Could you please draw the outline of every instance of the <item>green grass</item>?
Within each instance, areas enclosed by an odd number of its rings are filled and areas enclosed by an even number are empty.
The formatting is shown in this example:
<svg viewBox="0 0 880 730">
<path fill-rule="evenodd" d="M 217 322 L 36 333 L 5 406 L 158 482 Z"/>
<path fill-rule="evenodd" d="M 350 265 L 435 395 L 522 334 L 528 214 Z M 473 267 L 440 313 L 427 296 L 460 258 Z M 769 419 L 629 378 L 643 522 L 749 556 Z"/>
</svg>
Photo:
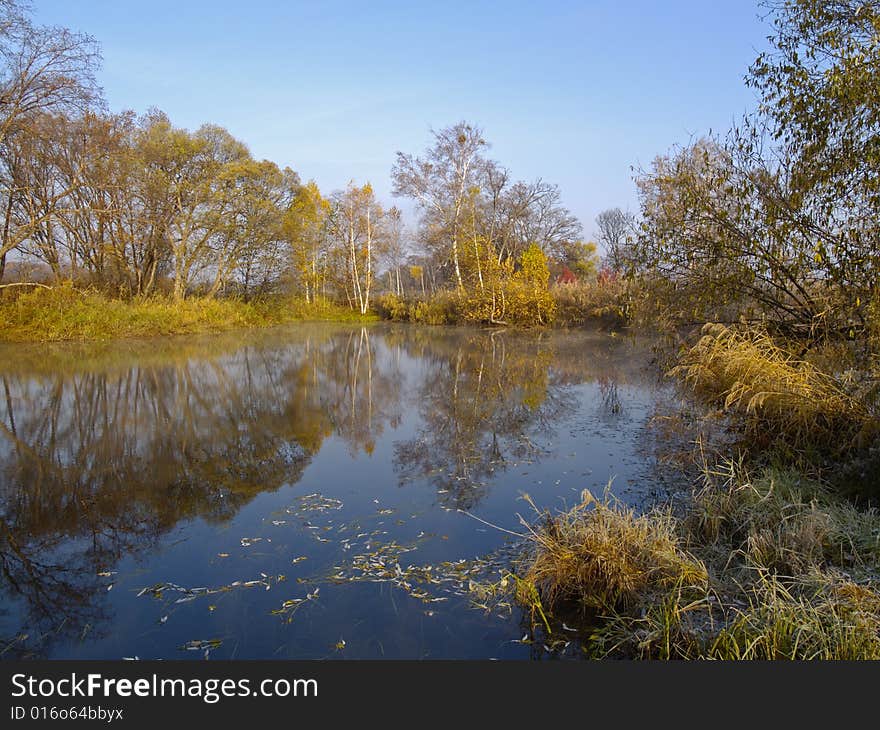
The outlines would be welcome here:
<svg viewBox="0 0 880 730">
<path fill-rule="evenodd" d="M 324 301 L 309 304 L 300 299 L 278 297 L 249 302 L 233 299 L 193 298 L 178 302 L 159 296 L 126 301 L 109 298 L 95 291 L 81 291 L 66 287 L 51 290 L 40 289 L 17 295 L 6 294 L 0 300 L 0 341 L 15 342 L 47 342 L 77 340 L 100 340 L 131 337 L 218 332 L 236 329 L 264 327 L 293 322 L 310 321 L 358 322 L 375 321 L 376 315 L 362 316 L 350 309 Z"/>
</svg>

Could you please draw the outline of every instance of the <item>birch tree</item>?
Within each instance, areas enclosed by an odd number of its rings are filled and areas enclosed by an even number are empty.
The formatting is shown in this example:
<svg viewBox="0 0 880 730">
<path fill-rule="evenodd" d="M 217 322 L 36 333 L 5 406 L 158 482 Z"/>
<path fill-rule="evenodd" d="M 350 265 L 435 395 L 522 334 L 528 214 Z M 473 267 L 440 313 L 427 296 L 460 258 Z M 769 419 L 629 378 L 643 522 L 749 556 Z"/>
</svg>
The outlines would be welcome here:
<svg viewBox="0 0 880 730">
<path fill-rule="evenodd" d="M 345 252 L 346 260 L 346 286 L 349 302 L 363 314 L 368 313 L 374 280 L 375 261 L 382 241 L 382 230 L 385 214 L 376 200 L 372 186 L 368 183 L 360 187 L 351 182 L 345 191 L 335 193 L 332 197 L 332 209 L 330 221 L 332 233 Z"/>
<path fill-rule="evenodd" d="M 292 198 L 283 218 L 283 227 L 285 238 L 290 243 L 293 265 L 303 287 L 306 302 L 316 301 L 325 266 L 328 220 L 330 212 L 330 201 L 324 198 L 315 182 L 310 181 L 304 185 L 299 186 Z"/>
<path fill-rule="evenodd" d="M 394 195 L 413 198 L 424 212 L 436 218 L 444 228 L 449 258 L 452 262 L 456 284 L 459 289 L 464 288 L 460 257 L 460 249 L 466 206 L 471 188 L 478 186 L 478 176 L 483 159 L 480 153 L 488 146 L 480 129 L 463 121 L 437 132 L 433 132 L 434 144 L 428 149 L 423 158 L 398 152 L 392 173 Z"/>
</svg>

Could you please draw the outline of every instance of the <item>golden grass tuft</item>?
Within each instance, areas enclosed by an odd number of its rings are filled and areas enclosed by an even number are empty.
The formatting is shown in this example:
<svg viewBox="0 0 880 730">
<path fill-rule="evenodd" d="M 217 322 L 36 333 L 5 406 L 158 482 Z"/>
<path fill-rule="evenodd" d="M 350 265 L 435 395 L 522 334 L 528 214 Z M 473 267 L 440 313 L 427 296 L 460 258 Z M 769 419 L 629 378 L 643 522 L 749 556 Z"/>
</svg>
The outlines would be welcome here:
<svg viewBox="0 0 880 730">
<path fill-rule="evenodd" d="M 700 399 L 722 409 L 733 418 L 734 423 L 759 447 L 779 449 L 786 456 L 816 452 L 841 454 L 867 444 L 878 432 L 878 423 L 863 401 L 850 395 L 836 378 L 818 369 L 808 361 L 796 358 L 780 346 L 764 331 L 753 329 L 743 331 L 716 324 L 704 325 L 702 337 L 669 373 L 686 381 Z"/>
<path fill-rule="evenodd" d="M 707 579 L 705 566 L 681 547 L 672 516 L 668 511 L 653 511 L 641 516 L 615 502 L 599 502 L 586 490 L 580 505 L 556 517 L 545 515 L 538 527 L 530 527 L 532 551 L 528 567 L 523 576 L 525 583 L 535 586 L 544 606 L 569 606 L 583 613 L 630 608 L 649 594 L 661 593 L 675 587 L 698 587 L 704 590 Z"/>
</svg>

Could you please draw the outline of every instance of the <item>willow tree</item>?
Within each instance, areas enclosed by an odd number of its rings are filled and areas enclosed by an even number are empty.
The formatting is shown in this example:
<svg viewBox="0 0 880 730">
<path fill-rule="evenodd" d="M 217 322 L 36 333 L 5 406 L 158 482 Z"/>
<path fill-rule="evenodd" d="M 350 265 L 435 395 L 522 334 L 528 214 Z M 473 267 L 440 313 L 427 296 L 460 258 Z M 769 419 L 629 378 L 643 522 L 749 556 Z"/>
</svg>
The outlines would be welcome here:
<svg viewBox="0 0 880 730">
<path fill-rule="evenodd" d="M 762 94 L 762 109 L 773 137 L 791 158 L 790 182 L 801 208 L 810 207 L 804 225 L 814 230 L 815 246 L 813 254 L 822 265 L 857 328 L 865 321 L 867 302 L 876 295 L 880 258 L 880 0 L 775 0 L 764 4 L 771 10 L 774 31 L 770 38 L 770 49 L 757 57 L 747 81 Z"/>
<path fill-rule="evenodd" d="M 238 194 L 235 183 L 235 168 L 247 162 L 249 154 L 245 146 L 220 127 L 206 124 L 193 133 L 173 126 L 166 117 L 159 115 L 145 129 L 141 147 L 151 178 L 151 188 L 165 198 L 168 217 L 165 229 L 173 261 L 174 297 L 176 301 L 182 300 L 195 279 L 212 264 L 212 246 L 216 243 L 215 238 L 223 233 Z"/>
<path fill-rule="evenodd" d="M 762 94 L 759 110 L 724 137 L 700 141 L 659 158 L 638 178 L 643 223 L 631 268 L 661 287 L 655 289 L 687 320 L 757 318 L 789 333 L 810 338 L 844 335 L 855 339 L 867 333 L 870 301 L 876 297 L 880 255 L 880 9 L 879 0 L 786 0 L 766 3 L 772 12 L 774 27 L 769 49 L 753 64 L 747 81 Z"/>
<path fill-rule="evenodd" d="M 282 171 L 275 163 L 267 160 L 256 161 L 248 155 L 225 165 L 218 176 L 218 181 L 224 188 L 224 196 L 229 198 L 225 221 L 214 238 L 210 254 L 214 278 L 207 295 L 214 296 L 238 274 L 247 296 L 251 287 L 260 292 L 265 290 L 274 277 L 288 266 L 288 257 L 283 232 L 283 213 L 299 186 L 299 176 L 288 168 Z"/>
</svg>

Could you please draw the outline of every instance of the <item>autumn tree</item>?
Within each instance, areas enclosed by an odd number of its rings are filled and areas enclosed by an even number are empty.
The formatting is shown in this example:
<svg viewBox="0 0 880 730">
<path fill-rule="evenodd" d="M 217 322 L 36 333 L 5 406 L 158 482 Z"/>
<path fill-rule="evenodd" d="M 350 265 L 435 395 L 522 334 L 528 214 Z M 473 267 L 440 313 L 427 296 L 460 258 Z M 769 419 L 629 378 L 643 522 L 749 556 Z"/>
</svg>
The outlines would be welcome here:
<svg viewBox="0 0 880 730">
<path fill-rule="evenodd" d="M 627 250 L 636 231 L 635 219 L 633 215 L 618 208 L 612 208 L 600 212 L 596 219 L 596 225 L 598 229 L 598 239 L 605 251 L 604 264 L 613 271 L 619 272 L 624 269 L 630 257 Z"/>
<path fill-rule="evenodd" d="M 26 6 L 14 0 L 1 0 L 0 5 L 0 59 L 2 66 L 0 73 L 0 144 L 10 135 L 26 129 L 31 116 L 37 113 L 51 111 L 55 112 L 87 109 L 100 98 L 94 75 L 101 58 L 96 43 L 90 36 L 59 27 L 35 26 L 28 16 Z"/>
<path fill-rule="evenodd" d="M 631 256 L 632 268 L 653 287 L 656 302 L 669 302 L 685 320 L 750 318 L 811 341 L 826 336 L 862 337 L 868 330 L 868 307 L 875 296 L 880 258 L 880 138 L 878 116 L 880 2 L 784 0 L 767 3 L 775 23 L 769 51 L 758 56 L 747 81 L 762 94 L 759 112 L 742 120 L 727 136 L 701 140 L 656 159 L 651 169 L 638 175 L 643 228 Z"/>
<path fill-rule="evenodd" d="M 365 315 L 369 309 L 371 293 L 374 285 L 376 258 L 383 243 L 383 226 L 385 213 L 376 200 L 372 186 L 368 183 L 361 187 L 351 182 L 346 190 L 335 192 L 331 199 L 330 228 L 344 255 L 346 275 L 345 280 L 345 291 L 352 306 Z"/>
<path fill-rule="evenodd" d="M 230 200 L 225 221 L 214 238 L 210 253 L 213 283 L 207 293 L 212 296 L 236 278 L 241 283 L 246 297 L 253 291 L 257 293 L 264 293 L 279 273 L 288 267 L 289 256 L 283 232 L 283 214 L 299 187 L 299 176 L 288 168 L 282 171 L 271 160 L 255 161 L 249 155 L 225 166 L 219 177 Z"/>
<path fill-rule="evenodd" d="M 598 271 L 599 258 L 597 254 L 597 245 L 593 242 L 574 241 L 564 248 L 562 259 L 566 266 L 581 279 L 585 280 L 594 278 Z"/>
<path fill-rule="evenodd" d="M 747 81 L 761 93 L 763 121 L 785 160 L 794 209 L 801 213 L 798 228 L 811 234 L 815 244 L 812 253 L 829 277 L 858 330 L 864 323 L 867 303 L 874 297 L 880 262 L 880 43 L 880 2 L 876 0 L 775 0 L 765 3 L 774 21 L 769 50 L 757 57 Z"/>
<path fill-rule="evenodd" d="M 94 75 L 100 59 L 96 44 L 91 37 L 62 28 L 34 25 L 27 13 L 27 6 L 14 0 L 1 0 L 0 5 L 0 132 L 0 150 L 4 163 L 1 177 L 3 218 L 0 246 L 0 280 L 2 280 L 8 254 L 39 228 L 49 225 L 56 205 L 63 196 L 56 191 L 47 194 L 45 187 L 42 193 L 50 207 L 33 205 L 33 199 L 25 201 L 18 211 L 30 210 L 36 217 L 14 221 L 14 210 L 29 189 L 16 174 L 15 168 L 21 161 L 9 147 L 28 145 L 24 137 L 34 135 L 33 123 L 47 113 L 60 113 L 86 110 L 100 98 Z"/>
<path fill-rule="evenodd" d="M 443 228 L 445 253 L 452 262 L 456 284 L 459 289 L 464 287 L 460 261 L 460 240 L 464 212 L 470 189 L 477 184 L 477 177 L 483 160 L 481 153 L 487 145 L 480 129 L 463 121 L 437 132 L 432 132 L 435 141 L 422 158 L 398 152 L 392 174 L 395 195 L 413 198 L 422 210 Z"/>
<path fill-rule="evenodd" d="M 530 182 L 518 181 L 502 186 L 493 200 L 492 211 L 494 219 L 488 227 L 499 261 L 508 258 L 516 259 L 533 243 L 539 245 L 547 255 L 559 259 L 565 258 L 567 247 L 579 240 L 582 234 L 581 222 L 561 203 L 561 192 L 558 186 L 540 179 Z"/>
<path fill-rule="evenodd" d="M 323 270 L 327 253 L 329 216 L 331 208 L 330 201 L 324 198 L 315 182 L 311 180 L 297 189 L 282 217 L 284 234 L 290 245 L 293 265 L 303 287 L 305 297 L 307 302 L 315 301 L 323 275 Z"/>
<path fill-rule="evenodd" d="M 407 256 L 407 246 L 405 226 L 401 210 L 393 205 L 387 212 L 385 223 L 385 244 L 383 252 L 383 257 L 389 276 L 389 290 L 399 296 L 403 296 L 403 280 L 401 276 L 401 272 L 406 262 Z"/>
</svg>

